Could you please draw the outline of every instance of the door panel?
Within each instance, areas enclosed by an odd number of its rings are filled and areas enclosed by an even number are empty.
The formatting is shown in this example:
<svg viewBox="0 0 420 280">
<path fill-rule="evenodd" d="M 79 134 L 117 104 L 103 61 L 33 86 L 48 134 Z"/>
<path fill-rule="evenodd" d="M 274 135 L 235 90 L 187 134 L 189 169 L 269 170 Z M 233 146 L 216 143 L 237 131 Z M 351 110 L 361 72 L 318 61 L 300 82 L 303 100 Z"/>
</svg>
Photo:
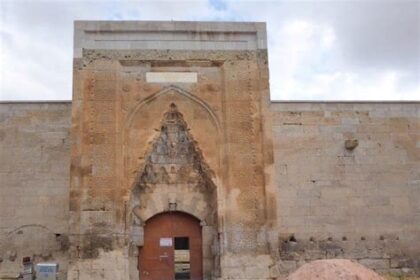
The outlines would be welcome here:
<svg viewBox="0 0 420 280">
<path fill-rule="evenodd" d="M 159 214 L 149 219 L 146 223 L 144 231 L 144 246 L 139 249 L 139 271 L 141 280 L 175 280 L 175 237 L 178 241 L 188 239 L 188 248 L 181 251 L 177 250 L 177 268 L 186 270 L 189 266 L 189 273 L 177 273 L 177 279 L 202 280 L 202 244 L 201 227 L 198 220 L 187 214 L 179 212 L 170 212 Z M 185 260 L 188 254 L 189 263 Z M 184 278 L 179 278 L 182 274 Z"/>
</svg>

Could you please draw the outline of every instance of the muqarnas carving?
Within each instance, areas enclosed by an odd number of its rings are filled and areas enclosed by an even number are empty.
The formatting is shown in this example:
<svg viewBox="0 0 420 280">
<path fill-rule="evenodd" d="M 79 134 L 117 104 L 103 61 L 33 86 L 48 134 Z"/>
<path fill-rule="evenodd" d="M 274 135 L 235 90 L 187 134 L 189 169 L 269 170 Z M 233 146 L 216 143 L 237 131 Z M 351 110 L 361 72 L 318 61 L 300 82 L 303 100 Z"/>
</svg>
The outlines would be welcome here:
<svg viewBox="0 0 420 280">
<path fill-rule="evenodd" d="M 169 110 L 164 115 L 161 125 L 159 135 L 154 139 L 151 150 L 147 155 L 143 171 L 140 176 L 137 183 L 140 190 L 147 192 L 152 191 L 155 186 L 159 184 L 186 184 L 194 186 L 201 192 L 212 192 L 215 187 L 210 177 L 213 177 L 213 173 L 203 159 L 202 153 L 197 144 L 194 140 L 184 119 L 182 113 L 179 112 L 176 105 L 172 103 Z"/>
</svg>

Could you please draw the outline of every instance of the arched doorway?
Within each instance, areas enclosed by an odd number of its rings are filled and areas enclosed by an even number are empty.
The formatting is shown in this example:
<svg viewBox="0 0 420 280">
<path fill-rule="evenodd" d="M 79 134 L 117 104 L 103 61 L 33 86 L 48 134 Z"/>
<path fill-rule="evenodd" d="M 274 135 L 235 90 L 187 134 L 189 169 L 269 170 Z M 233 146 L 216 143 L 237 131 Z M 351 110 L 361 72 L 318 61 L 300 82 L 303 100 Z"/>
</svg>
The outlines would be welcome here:
<svg viewBox="0 0 420 280">
<path fill-rule="evenodd" d="M 188 214 L 180 212 L 168 212 L 156 215 L 146 221 L 144 229 L 144 246 L 139 248 L 139 264 L 140 280 L 202 280 L 203 271 L 202 264 L 202 232 L 199 220 Z"/>
</svg>

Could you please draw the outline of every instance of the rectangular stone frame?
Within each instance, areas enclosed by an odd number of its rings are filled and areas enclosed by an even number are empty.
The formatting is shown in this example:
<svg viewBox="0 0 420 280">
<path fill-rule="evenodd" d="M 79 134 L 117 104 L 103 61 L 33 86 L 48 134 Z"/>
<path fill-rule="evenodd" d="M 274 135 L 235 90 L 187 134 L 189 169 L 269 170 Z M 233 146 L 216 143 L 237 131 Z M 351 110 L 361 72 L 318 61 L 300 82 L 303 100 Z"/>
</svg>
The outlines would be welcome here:
<svg viewBox="0 0 420 280">
<path fill-rule="evenodd" d="M 124 179 L 124 161 L 121 156 L 125 148 L 121 133 L 125 115 L 133 109 L 132 105 L 144 98 L 131 90 L 137 83 L 128 81 L 121 73 L 122 68 L 148 63 L 171 72 L 178 65 L 182 71 L 189 67 L 192 71 L 206 65 L 218 66 L 223 75 L 223 80 L 215 84 L 199 74 L 197 88 L 176 84 L 180 88 L 189 90 L 193 94 L 213 91 L 218 97 L 204 99 L 219 121 L 222 137 L 217 150 L 208 152 L 220 154 L 224 166 L 215 166 L 215 182 L 217 186 L 220 248 L 214 249 L 213 256 L 220 255 L 221 278 L 269 278 L 276 246 L 276 223 L 275 210 L 276 200 L 273 186 L 271 128 L 269 105 L 268 71 L 265 23 L 153 22 L 108 22 L 80 21 L 75 23 L 73 116 L 72 129 L 72 162 L 70 207 L 73 251 L 78 257 L 72 258 L 69 273 L 78 279 L 95 278 L 95 271 L 88 271 L 87 267 L 95 264 L 104 271 L 116 271 L 115 279 L 136 279 L 136 259 L 125 244 L 130 240 L 129 214 L 127 208 L 131 185 L 129 180 Z M 161 84 L 156 87 L 151 84 L 150 93 L 169 85 Z M 141 77 L 139 82 L 147 88 Z M 254 259 L 259 258 L 258 266 Z M 111 176 L 105 180 L 105 175 Z"/>
</svg>

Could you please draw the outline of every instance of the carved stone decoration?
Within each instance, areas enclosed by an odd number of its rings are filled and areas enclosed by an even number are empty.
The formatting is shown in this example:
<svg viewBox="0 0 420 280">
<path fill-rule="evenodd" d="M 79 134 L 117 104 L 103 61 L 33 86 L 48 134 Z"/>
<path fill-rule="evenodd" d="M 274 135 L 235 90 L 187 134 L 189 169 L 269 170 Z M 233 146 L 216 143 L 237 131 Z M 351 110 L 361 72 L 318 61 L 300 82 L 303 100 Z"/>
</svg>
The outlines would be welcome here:
<svg viewBox="0 0 420 280">
<path fill-rule="evenodd" d="M 211 178 L 213 174 L 203 158 L 202 153 L 197 144 L 190 133 L 186 122 L 174 103 L 171 103 L 170 108 L 164 115 L 161 125 L 159 135 L 154 139 L 151 150 L 146 157 L 144 168 L 137 182 L 139 189 L 143 191 L 150 191 L 158 184 L 186 184 L 195 186 L 201 192 L 212 192 L 214 188 Z"/>
<path fill-rule="evenodd" d="M 199 219 L 203 227 L 203 251 L 205 256 L 205 275 L 220 275 L 220 257 L 212 253 L 212 246 L 219 246 L 218 232 L 217 197 L 217 189 L 211 178 L 215 176 L 205 161 L 202 153 L 192 136 L 182 114 L 178 110 L 176 105 L 172 103 L 164 115 L 157 133 L 149 148 L 134 184 L 131 198 L 132 220 L 131 243 L 141 247 L 144 241 L 142 233 L 143 228 L 147 223 L 148 219 L 159 213 L 175 211 L 187 213 Z"/>
</svg>

